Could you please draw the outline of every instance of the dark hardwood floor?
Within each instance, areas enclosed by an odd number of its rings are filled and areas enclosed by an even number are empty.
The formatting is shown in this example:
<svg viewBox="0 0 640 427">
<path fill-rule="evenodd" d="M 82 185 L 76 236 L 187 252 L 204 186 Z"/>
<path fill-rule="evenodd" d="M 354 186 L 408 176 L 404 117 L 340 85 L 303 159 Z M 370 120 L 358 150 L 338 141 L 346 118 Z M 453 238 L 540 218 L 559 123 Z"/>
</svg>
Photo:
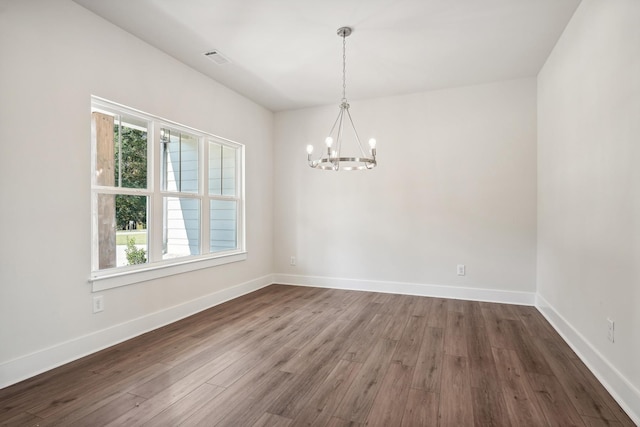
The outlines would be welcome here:
<svg viewBox="0 0 640 427">
<path fill-rule="evenodd" d="M 273 285 L 43 374 L 0 391 L 0 425 L 157 426 L 308 426 L 472 426 L 631 426 L 635 425 L 534 307 L 374 293 Z"/>
</svg>

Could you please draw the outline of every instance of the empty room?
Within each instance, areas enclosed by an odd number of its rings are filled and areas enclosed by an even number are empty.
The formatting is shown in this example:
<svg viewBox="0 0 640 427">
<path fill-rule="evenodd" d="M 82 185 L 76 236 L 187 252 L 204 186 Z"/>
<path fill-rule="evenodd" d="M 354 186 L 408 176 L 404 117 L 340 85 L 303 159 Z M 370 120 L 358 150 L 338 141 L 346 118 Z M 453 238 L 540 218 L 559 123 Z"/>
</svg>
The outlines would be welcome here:
<svg viewBox="0 0 640 427">
<path fill-rule="evenodd" d="M 17 426 L 521 426 L 635 426 L 640 422 L 640 107 L 640 0 L 108 0 L 0 0 L 0 425 Z"/>
</svg>

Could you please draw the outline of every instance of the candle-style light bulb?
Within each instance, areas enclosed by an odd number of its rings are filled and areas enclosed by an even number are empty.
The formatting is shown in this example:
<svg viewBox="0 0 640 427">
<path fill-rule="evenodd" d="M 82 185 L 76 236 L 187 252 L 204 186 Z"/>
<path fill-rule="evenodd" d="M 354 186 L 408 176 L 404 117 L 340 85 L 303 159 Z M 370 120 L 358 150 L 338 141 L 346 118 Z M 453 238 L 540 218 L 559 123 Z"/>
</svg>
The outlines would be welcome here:
<svg viewBox="0 0 640 427">
<path fill-rule="evenodd" d="M 333 138 L 329 136 L 325 140 L 325 144 L 326 142 L 327 147 L 331 147 L 333 143 Z"/>
<path fill-rule="evenodd" d="M 369 144 L 371 149 L 375 149 L 376 147 L 376 140 L 374 138 L 370 138 L 372 139 L 369 139 Z"/>
<path fill-rule="evenodd" d="M 312 145 L 307 145 L 306 149 L 308 154 L 310 155 L 312 154 L 314 149 Z"/>
</svg>

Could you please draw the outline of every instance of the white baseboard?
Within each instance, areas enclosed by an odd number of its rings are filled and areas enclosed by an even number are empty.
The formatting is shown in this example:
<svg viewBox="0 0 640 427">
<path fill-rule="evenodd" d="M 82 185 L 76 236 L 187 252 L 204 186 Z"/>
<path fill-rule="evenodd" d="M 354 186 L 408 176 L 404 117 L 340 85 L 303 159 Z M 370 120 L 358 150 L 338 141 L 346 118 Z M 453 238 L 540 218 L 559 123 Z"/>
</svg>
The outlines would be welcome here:
<svg viewBox="0 0 640 427">
<path fill-rule="evenodd" d="M 545 300 L 541 295 L 536 294 L 536 307 L 574 351 L 634 422 L 640 426 L 640 391 L 623 376 L 594 346 Z"/>
<path fill-rule="evenodd" d="M 432 297 L 470 300 L 535 306 L 535 293 L 476 288 L 437 285 L 395 282 L 351 279 L 283 274 L 274 274 L 274 283 L 339 289 L 401 294 Z"/>
<path fill-rule="evenodd" d="M 101 350 L 189 316 L 269 285 L 273 283 L 273 275 L 268 275 L 250 281 L 233 286 L 175 306 L 153 313 L 89 334 L 64 342 L 0 364 L 0 389 Z"/>
</svg>

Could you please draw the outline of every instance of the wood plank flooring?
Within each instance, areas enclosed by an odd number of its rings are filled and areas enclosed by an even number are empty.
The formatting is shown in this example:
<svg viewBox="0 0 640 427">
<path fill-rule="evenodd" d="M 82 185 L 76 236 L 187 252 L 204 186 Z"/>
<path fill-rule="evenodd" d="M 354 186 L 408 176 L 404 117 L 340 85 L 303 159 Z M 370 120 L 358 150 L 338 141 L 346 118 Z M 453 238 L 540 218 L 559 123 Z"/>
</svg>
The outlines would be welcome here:
<svg viewBox="0 0 640 427">
<path fill-rule="evenodd" d="M 409 296 L 277 285 L 273 285 L 94 354 L 0 391 L 0 424 L 12 426 L 264 426 L 571 426 L 631 426 L 635 425 L 539 313 L 531 307 Z"/>
</svg>

